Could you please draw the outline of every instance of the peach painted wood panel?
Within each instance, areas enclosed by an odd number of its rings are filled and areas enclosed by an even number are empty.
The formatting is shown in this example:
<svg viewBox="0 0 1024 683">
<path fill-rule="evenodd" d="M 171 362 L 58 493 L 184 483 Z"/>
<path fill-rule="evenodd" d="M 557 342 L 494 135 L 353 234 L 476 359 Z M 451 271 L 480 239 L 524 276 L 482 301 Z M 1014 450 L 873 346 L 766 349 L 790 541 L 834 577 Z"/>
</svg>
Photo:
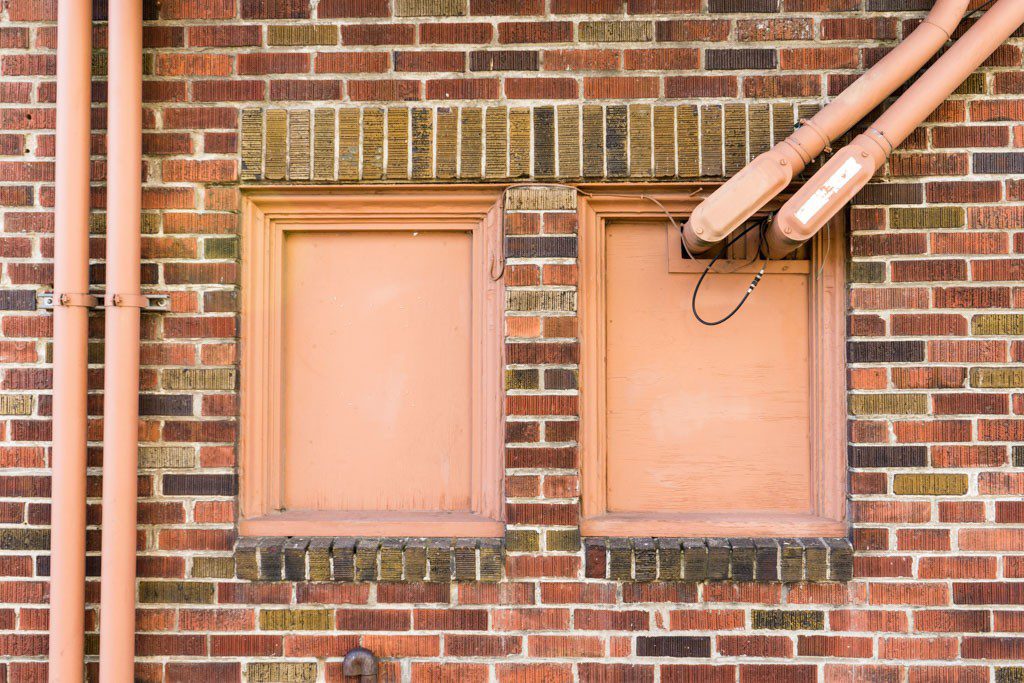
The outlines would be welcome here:
<svg viewBox="0 0 1024 683">
<path fill-rule="evenodd" d="M 742 314 L 711 331 L 696 324 L 689 309 L 692 286 L 706 263 L 682 258 L 678 235 L 667 223 L 662 206 L 680 218 L 691 212 L 703 191 L 683 185 L 637 185 L 612 188 L 589 186 L 580 201 L 581 434 L 582 534 L 594 536 L 838 536 L 847 533 L 845 446 L 845 243 L 842 220 L 837 220 L 797 258 L 768 264 L 767 274 Z M 698 302 L 706 318 L 726 311 L 739 299 L 758 267 L 735 261 L 718 264 L 717 270 L 735 270 L 735 274 L 717 276 Z"/>
<path fill-rule="evenodd" d="M 500 253 L 499 188 L 471 186 L 457 188 L 376 186 L 335 188 L 260 188 L 245 191 L 243 204 L 241 414 L 241 534 L 258 535 L 500 536 L 503 532 L 501 355 L 502 287 L 488 276 Z"/>
<path fill-rule="evenodd" d="M 472 430 L 472 233 L 459 231 L 360 231 L 356 225 L 337 231 L 305 232 L 298 226 L 285 237 L 283 265 L 283 324 L 284 418 L 283 469 L 285 509 L 330 510 L 466 510 L 470 509 Z"/>
<path fill-rule="evenodd" d="M 744 510 L 799 513 L 811 512 L 808 335 L 808 291 L 806 274 L 773 274 L 766 277 L 740 313 L 724 325 L 709 328 L 698 323 L 690 312 L 690 296 L 699 275 L 692 273 L 669 273 L 666 267 L 664 234 L 661 222 L 613 221 L 606 226 L 607 466 L 609 512 L 667 511 L 697 513 L 735 512 Z M 703 316 L 716 319 L 729 311 L 750 283 L 750 274 L 727 274 L 706 279 L 699 302 Z"/>
</svg>

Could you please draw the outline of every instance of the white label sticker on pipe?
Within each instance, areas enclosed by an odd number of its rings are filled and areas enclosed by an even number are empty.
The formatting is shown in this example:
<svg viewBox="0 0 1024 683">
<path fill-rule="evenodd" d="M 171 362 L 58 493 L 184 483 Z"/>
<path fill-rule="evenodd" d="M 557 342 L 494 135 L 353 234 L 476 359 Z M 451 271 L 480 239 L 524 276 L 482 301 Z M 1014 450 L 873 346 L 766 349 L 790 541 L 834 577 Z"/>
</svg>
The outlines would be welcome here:
<svg viewBox="0 0 1024 683">
<path fill-rule="evenodd" d="M 806 225 L 828 202 L 841 189 L 850 182 L 863 167 L 855 158 L 851 157 L 844 163 L 840 167 L 800 208 L 795 215 L 802 224 Z"/>
</svg>

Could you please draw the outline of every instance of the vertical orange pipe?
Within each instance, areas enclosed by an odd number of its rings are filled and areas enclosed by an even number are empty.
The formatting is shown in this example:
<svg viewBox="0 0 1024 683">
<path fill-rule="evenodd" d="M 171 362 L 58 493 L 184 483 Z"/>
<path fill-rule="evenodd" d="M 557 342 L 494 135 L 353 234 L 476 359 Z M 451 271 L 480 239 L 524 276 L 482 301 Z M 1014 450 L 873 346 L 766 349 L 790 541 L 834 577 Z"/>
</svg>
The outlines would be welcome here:
<svg viewBox="0 0 1024 683">
<path fill-rule="evenodd" d="M 83 299 L 89 287 L 89 194 L 92 4 L 90 0 L 64 0 L 58 4 L 58 22 L 54 266 L 53 427 L 51 461 L 52 473 L 50 591 L 49 681 L 65 683 L 83 680 L 86 499 L 87 389 L 87 308 Z"/>
<path fill-rule="evenodd" d="M 140 320 L 141 200 L 142 22 L 141 0 L 109 0 L 109 34 L 107 133 L 107 212 L 103 478 L 100 644 L 100 682 L 117 683 L 134 680 L 135 596 L 136 591 L 137 473 Z"/>
</svg>

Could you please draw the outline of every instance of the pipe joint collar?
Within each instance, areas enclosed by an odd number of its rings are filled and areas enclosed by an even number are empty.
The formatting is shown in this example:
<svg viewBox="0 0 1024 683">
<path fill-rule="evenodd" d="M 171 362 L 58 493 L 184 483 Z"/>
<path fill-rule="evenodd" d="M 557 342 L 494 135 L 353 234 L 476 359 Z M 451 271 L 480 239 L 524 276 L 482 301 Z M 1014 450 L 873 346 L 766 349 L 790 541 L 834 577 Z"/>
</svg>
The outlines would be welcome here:
<svg viewBox="0 0 1024 683">
<path fill-rule="evenodd" d="M 825 151 L 829 153 L 832 151 L 831 144 L 832 140 L 824 133 L 824 131 L 811 120 L 802 117 L 799 121 L 799 127 L 805 127 L 812 131 L 820 137 L 822 141 L 822 146 Z"/>
<path fill-rule="evenodd" d="M 891 156 L 895 150 L 895 146 L 883 132 L 874 127 L 870 127 L 865 132 L 865 136 L 880 147 L 886 158 Z"/>
<path fill-rule="evenodd" d="M 800 143 L 796 135 L 791 135 L 782 142 L 787 145 L 799 156 L 805 166 L 811 163 L 816 155 L 811 155 Z"/>
</svg>

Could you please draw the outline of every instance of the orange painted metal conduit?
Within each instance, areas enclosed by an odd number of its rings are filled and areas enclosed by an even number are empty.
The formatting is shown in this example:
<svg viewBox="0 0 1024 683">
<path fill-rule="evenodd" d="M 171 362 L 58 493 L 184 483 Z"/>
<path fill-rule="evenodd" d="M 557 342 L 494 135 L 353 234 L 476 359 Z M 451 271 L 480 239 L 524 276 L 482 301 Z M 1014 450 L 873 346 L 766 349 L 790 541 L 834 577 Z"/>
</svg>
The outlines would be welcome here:
<svg viewBox="0 0 1024 683">
<path fill-rule="evenodd" d="M 134 680 L 136 565 L 138 415 L 139 386 L 140 310 L 146 303 L 140 292 L 141 243 L 142 109 L 142 0 L 110 0 L 108 29 L 107 192 L 103 478 L 100 640 L 100 682 L 121 683 Z"/>
<path fill-rule="evenodd" d="M 92 0 L 62 0 L 58 5 L 58 24 L 55 194 L 52 448 L 51 453 L 52 479 L 51 511 L 49 681 L 67 683 L 83 680 L 84 650 L 87 408 L 87 361 L 88 307 L 96 302 L 89 296 L 89 217 Z"/>
<path fill-rule="evenodd" d="M 890 154 L 1007 39 L 1024 23 L 1024 0 L 999 0 L 863 134 L 839 152 L 812 177 L 779 211 L 768 231 L 767 242 L 771 256 L 778 257 L 785 255 L 812 237 L 854 197 L 885 164 Z"/>
<path fill-rule="evenodd" d="M 788 138 L 757 158 L 713 193 L 694 210 L 683 231 L 683 240 L 690 253 L 702 253 L 725 238 L 782 192 L 803 169 L 835 140 L 851 128 L 921 69 L 948 40 L 966 13 L 971 0 L 938 0 L 920 26 L 895 48 L 811 119 L 806 121 Z"/>
</svg>

